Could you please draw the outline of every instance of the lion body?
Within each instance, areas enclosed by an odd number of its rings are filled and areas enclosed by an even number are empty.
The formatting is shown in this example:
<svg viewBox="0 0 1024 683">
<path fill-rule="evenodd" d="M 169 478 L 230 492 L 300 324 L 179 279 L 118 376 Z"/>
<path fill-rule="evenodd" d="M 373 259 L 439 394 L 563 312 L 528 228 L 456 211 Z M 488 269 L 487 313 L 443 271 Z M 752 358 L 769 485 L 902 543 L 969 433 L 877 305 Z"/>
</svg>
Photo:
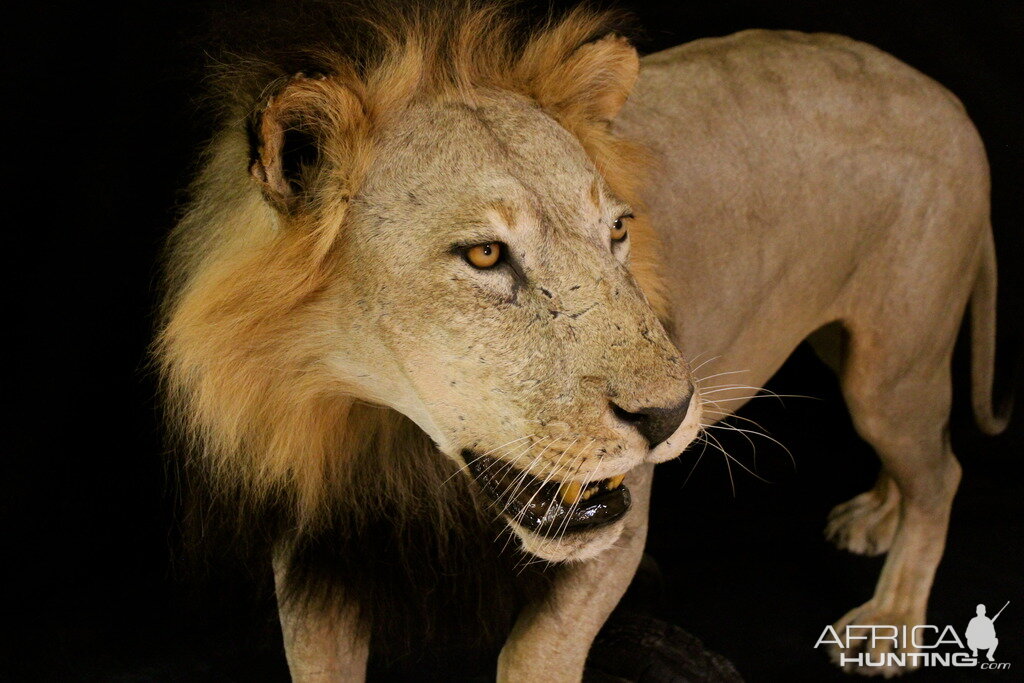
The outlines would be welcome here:
<svg viewBox="0 0 1024 683">
<path fill-rule="evenodd" d="M 840 36 L 786 32 L 750 31 L 723 38 L 697 41 L 644 58 L 640 83 L 616 124 L 624 134 L 644 142 L 654 152 L 658 169 L 644 195 L 663 245 L 667 267 L 664 274 L 677 341 L 691 353 L 717 357 L 707 368 L 745 371 L 735 382 L 761 387 L 800 342 L 827 323 L 838 321 L 863 328 L 907 327 L 899 335 L 908 343 L 930 345 L 938 335 L 944 342 L 930 347 L 938 354 L 958 327 L 990 243 L 988 204 L 989 175 L 983 145 L 959 101 L 943 87 L 876 48 Z M 991 388 L 983 367 L 975 389 L 984 397 Z M 718 393 L 716 402 L 751 394 L 748 389 Z M 974 343 L 983 351 L 991 344 L 981 329 Z M 732 412 L 742 401 L 722 403 Z M 924 329 L 923 339 L 908 332 Z"/>
<path fill-rule="evenodd" d="M 999 429 L 990 409 L 994 278 L 984 150 L 960 103 L 940 86 L 873 48 L 837 37 L 756 31 L 685 45 L 643 59 L 638 89 L 609 127 L 635 77 L 635 53 L 617 40 L 590 41 L 608 29 L 605 19 L 581 12 L 516 48 L 499 40 L 507 26 L 486 11 L 469 14 L 455 40 L 427 40 L 451 29 L 409 24 L 410 41 L 393 40 L 376 68 L 361 74 L 341 55 L 318 56 L 329 77 L 288 77 L 287 67 L 254 69 L 211 147 L 190 208 L 172 239 L 165 319 L 157 349 L 167 385 L 171 421 L 183 436 L 192 475 L 224 506 L 204 508 L 257 537 L 257 547 L 276 557 L 282 613 L 292 670 L 358 671 L 368 648 L 391 664 L 428 643 L 454 647 L 437 615 L 476 632 L 469 642 L 485 651 L 512 633 L 500 665 L 507 678 L 580 667 L 591 638 L 627 585 L 642 552 L 651 464 L 676 453 L 670 440 L 647 449 L 607 413 L 606 396 L 664 406 L 686 386 L 690 371 L 661 329 L 660 319 L 689 358 L 712 359 L 703 375 L 744 370 L 739 382 L 711 390 L 671 437 L 680 448 L 705 425 L 730 415 L 775 372 L 796 345 L 827 323 L 841 322 L 849 334 L 841 371 L 854 422 L 886 465 L 874 495 L 886 511 L 913 495 L 905 470 L 930 493 L 926 512 L 941 524 L 960 473 L 941 436 L 949 406 L 948 360 L 964 309 L 974 297 L 975 405 L 981 425 Z M 499 449 L 522 438 L 529 448 L 505 459 L 548 480 L 598 479 L 629 470 L 635 508 L 608 531 L 550 542 L 513 526 L 518 542 L 461 472 L 465 449 Z M 430 270 L 447 256 L 431 240 L 464 214 L 532 233 L 544 257 L 527 265 L 545 285 L 497 283 L 460 270 Z M 920 543 L 937 528 L 868 524 L 855 514 L 839 530 L 851 551 Z M 602 224 L 615 201 L 636 211 L 629 256 L 617 255 L 574 220 Z M 921 577 L 908 589 L 915 607 L 896 617 L 919 618 L 938 558 L 932 544 L 892 571 Z M 318 140 L 322 156 L 286 171 L 288 134 L 295 129 Z M 517 543 L 538 557 L 579 561 L 560 570 L 523 570 Z M 575 615 L 573 646 L 563 644 L 565 609 Z M 342 666 L 331 649 L 341 639 L 355 644 Z M 582 439 L 604 446 L 596 453 L 573 447 Z M 575 439 L 554 427 L 557 422 L 577 425 Z M 522 199 L 494 205 L 492 195 Z"/>
</svg>

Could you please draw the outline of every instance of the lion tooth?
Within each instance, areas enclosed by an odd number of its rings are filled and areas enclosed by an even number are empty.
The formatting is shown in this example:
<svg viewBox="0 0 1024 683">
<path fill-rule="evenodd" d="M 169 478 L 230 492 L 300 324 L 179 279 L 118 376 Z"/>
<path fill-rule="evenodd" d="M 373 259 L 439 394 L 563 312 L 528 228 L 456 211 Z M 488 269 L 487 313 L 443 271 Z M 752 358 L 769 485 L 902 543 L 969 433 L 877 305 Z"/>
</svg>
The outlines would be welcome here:
<svg viewBox="0 0 1024 683">
<path fill-rule="evenodd" d="M 625 474 L 621 475 L 617 475 L 609 479 L 607 487 L 609 491 L 617 488 L 624 482 Z"/>
<path fill-rule="evenodd" d="M 560 492 L 561 498 L 566 505 L 572 505 L 578 502 L 581 498 L 583 489 L 581 483 L 577 481 L 571 481 L 561 485 Z"/>
</svg>

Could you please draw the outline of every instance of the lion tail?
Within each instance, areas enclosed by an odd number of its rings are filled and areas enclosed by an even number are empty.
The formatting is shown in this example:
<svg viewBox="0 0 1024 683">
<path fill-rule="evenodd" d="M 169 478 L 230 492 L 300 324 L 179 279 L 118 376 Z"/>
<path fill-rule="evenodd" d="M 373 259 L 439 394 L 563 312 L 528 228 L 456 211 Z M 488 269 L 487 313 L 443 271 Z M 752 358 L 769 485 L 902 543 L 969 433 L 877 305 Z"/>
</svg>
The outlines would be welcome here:
<svg viewBox="0 0 1024 683">
<path fill-rule="evenodd" d="M 1001 400 L 998 410 L 993 409 L 993 390 L 996 355 L 996 311 L 997 277 L 995 248 L 991 230 L 985 230 L 978 269 L 970 301 L 971 316 L 970 339 L 971 348 L 972 404 L 976 423 L 983 433 L 994 435 L 1004 432 L 1009 422 L 1013 404 L 1013 396 L 1011 391 Z"/>
</svg>

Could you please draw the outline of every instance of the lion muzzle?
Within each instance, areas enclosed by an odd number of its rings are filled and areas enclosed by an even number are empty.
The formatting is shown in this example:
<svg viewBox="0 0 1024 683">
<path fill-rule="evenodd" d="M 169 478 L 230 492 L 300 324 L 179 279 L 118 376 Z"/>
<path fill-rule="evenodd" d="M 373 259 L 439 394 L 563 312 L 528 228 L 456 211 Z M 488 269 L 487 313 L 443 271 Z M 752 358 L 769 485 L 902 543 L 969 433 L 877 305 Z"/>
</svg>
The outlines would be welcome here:
<svg viewBox="0 0 1024 683">
<path fill-rule="evenodd" d="M 558 537 L 590 530 L 616 522 L 628 512 L 632 501 L 629 490 L 623 483 L 625 474 L 591 482 L 569 481 L 565 482 L 543 481 L 496 458 L 474 456 L 471 452 L 464 452 L 463 456 L 473 477 L 483 492 L 501 513 L 516 524 L 533 533 L 547 537 Z"/>
</svg>

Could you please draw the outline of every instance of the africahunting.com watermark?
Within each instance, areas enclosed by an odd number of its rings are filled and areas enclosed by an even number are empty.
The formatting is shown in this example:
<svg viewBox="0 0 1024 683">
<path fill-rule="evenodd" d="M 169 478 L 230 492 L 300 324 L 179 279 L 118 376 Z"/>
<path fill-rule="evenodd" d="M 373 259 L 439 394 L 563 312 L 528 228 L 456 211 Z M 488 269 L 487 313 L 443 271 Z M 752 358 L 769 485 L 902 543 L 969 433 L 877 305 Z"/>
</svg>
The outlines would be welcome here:
<svg viewBox="0 0 1024 683">
<path fill-rule="evenodd" d="M 944 627 L 928 624 L 910 626 L 849 624 L 840 635 L 833 626 L 826 626 L 815 644 L 815 648 L 832 645 L 840 647 L 839 666 L 916 668 L 921 667 L 973 667 L 990 670 L 1006 670 L 1011 668 L 1011 663 L 995 661 L 995 653 L 999 644 L 995 629 L 995 623 L 1009 601 L 993 617 L 987 617 L 985 604 L 976 605 L 976 616 L 969 621 L 962 636 L 951 624 Z"/>
</svg>

